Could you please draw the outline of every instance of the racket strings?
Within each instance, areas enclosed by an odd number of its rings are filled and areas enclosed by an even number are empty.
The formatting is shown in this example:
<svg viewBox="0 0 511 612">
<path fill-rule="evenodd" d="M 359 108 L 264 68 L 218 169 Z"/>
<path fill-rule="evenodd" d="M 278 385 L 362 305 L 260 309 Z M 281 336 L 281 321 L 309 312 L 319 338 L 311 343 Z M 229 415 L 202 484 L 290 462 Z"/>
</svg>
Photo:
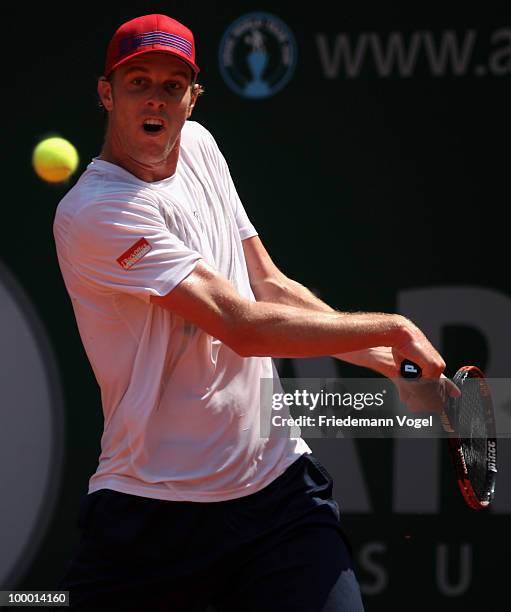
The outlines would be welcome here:
<svg viewBox="0 0 511 612">
<path fill-rule="evenodd" d="M 460 440 L 466 466 L 467 474 L 475 494 L 479 500 L 484 500 L 487 496 L 487 447 L 488 433 L 485 415 L 485 409 L 481 395 L 479 381 L 468 377 L 464 382 L 462 395 L 459 404 L 457 417 Z"/>
</svg>

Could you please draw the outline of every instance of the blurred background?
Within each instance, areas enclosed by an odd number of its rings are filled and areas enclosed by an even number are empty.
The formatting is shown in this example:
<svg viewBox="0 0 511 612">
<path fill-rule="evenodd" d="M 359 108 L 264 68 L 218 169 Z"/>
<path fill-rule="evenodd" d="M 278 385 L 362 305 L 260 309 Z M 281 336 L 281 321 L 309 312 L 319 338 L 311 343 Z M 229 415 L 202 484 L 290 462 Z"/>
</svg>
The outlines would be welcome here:
<svg viewBox="0 0 511 612">
<path fill-rule="evenodd" d="M 510 135 L 511 16 L 479 10 L 479 16 L 405 16 L 394 3 L 354 11 L 326 2 L 300 8 L 278 3 L 128 2 L 117 8 L 93 1 L 69 10 L 11 7 L 3 12 L 3 178 L 4 226 L 0 249 L 1 424 L 0 429 L 0 589 L 53 589 L 78 538 L 76 519 L 78 504 L 96 467 L 103 424 L 99 390 L 83 349 L 56 258 L 52 230 L 55 207 L 101 147 L 105 120 L 97 103 L 96 82 L 102 72 L 106 47 L 113 32 L 124 21 L 146 13 L 165 13 L 187 24 L 195 32 L 200 79 L 206 90 L 192 116 L 212 132 L 228 162 L 240 196 L 267 249 L 281 269 L 338 309 L 404 313 L 420 325 L 444 355 L 450 376 L 463 364 L 476 363 L 491 377 L 508 377 L 511 334 L 511 282 L 507 269 Z M 507 584 L 496 560 L 507 554 L 510 542 L 511 494 L 508 490 L 511 456 L 507 439 L 500 441 L 496 503 L 490 512 L 468 510 L 455 487 L 445 446 L 436 440 L 328 440 L 308 442 L 333 475 L 346 531 L 351 538 L 367 611 L 384 610 L 413 602 L 414 609 L 503 610 Z M 30 161 L 33 149 L 43 138 L 56 135 L 70 140 L 81 158 L 77 172 L 66 183 L 48 184 L 35 174 Z M 284 376 L 359 376 L 360 369 L 326 359 L 279 361 Z M 255 54 L 254 35 L 264 42 Z"/>
</svg>

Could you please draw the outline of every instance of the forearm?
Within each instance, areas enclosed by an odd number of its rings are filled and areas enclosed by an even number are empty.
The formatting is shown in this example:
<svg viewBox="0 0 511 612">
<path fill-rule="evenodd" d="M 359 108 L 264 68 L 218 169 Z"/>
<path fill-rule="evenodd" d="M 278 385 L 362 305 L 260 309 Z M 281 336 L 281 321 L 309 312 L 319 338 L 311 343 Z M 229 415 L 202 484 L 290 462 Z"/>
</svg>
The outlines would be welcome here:
<svg viewBox="0 0 511 612">
<path fill-rule="evenodd" d="M 274 303 L 275 304 L 285 304 L 289 306 L 322 312 L 337 312 L 316 296 L 306 287 L 282 274 L 279 274 L 251 286 L 257 301 Z"/>
<path fill-rule="evenodd" d="M 239 352 L 245 356 L 300 357 L 309 357 L 331 355 L 339 353 L 353 353 L 373 347 L 394 346 L 409 341 L 412 335 L 412 330 L 405 319 L 397 315 L 378 313 L 354 313 L 322 312 L 308 309 L 262 302 L 256 302 L 250 304 L 241 324 L 236 325 L 236 341 Z"/>
<path fill-rule="evenodd" d="M 268 280 L 260 285 L 255 298 L 275 303 L 285 304 L 300 308 L 322 312 L 336 312 L 333 308 L 321 300 L 308 289 L 302 285 L 282 275 L 275 279 Z M 360 366 L 372 369 L 388 377 L 396 376 L 395 363 L 390 346 L 379 346 L 355 351 L 333 354 L 332 356 L 340 360 Z"/>
</svg>

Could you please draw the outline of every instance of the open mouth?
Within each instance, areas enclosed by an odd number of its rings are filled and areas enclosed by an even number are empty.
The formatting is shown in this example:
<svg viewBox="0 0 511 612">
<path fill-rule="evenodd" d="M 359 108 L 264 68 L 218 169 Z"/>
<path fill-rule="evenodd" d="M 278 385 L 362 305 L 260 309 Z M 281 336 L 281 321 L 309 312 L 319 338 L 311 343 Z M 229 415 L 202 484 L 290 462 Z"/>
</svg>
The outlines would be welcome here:
<svg viewBox="0 0 511 612">
<path fill-rule="evenodd" d="M 162 120 L 156 119 L 148 119 L 144 121 L 143 126 L 144 131 L 149 134 L 156 134 L 164 130 L 164 124 Z"/>
</svg>

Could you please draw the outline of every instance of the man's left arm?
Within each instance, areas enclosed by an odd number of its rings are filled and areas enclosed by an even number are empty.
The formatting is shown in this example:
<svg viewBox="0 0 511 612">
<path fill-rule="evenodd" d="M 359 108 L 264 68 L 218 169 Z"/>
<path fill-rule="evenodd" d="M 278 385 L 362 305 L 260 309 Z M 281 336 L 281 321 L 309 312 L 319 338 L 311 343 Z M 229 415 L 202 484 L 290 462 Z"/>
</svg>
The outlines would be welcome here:
<svg viewBox="0 0 511 612">
<path fill-rule="evenodd" d="M 251 287 L 257 301 L 283 304 L 326 312 L 331 312 L 335 310 L 316 296 L 308 289 L 299 283 L 285 276 L 274 263 L 257 235 L 243 241 L 243 245 Z M 332 357 L 360 366 L 369 368 L 390 378 L 398 377 L 398 373 L 390 347 L 376 347 L 360 351 L 339 354 Z"/>
</svg>

